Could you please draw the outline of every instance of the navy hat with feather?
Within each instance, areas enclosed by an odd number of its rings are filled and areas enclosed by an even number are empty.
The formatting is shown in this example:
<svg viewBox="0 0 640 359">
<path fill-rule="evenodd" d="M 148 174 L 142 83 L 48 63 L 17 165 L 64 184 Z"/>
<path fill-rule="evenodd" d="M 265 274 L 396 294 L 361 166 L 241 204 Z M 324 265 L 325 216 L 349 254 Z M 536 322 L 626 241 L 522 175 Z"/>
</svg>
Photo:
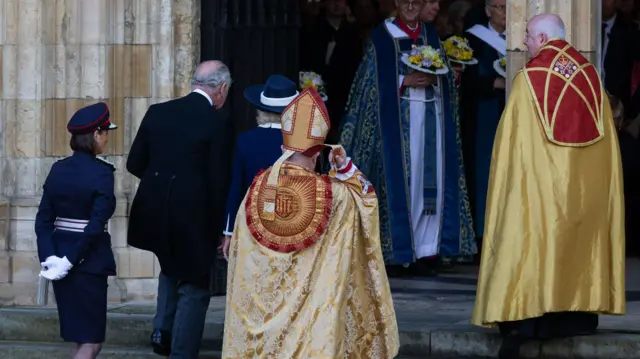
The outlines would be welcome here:
<svg viewBox="0 0 640 359">
<path fill-rule="evenodd" d="M 100 102 L 82 108 L 77 111 L 68 122 L 67 129 L 71 134 L 76 135 L 91 133 L 97 130 L 112 130 L 117 128 L 117 126 L 110 122 L 110 115 L 108 107 L 106 103 Z"/>
</svg>

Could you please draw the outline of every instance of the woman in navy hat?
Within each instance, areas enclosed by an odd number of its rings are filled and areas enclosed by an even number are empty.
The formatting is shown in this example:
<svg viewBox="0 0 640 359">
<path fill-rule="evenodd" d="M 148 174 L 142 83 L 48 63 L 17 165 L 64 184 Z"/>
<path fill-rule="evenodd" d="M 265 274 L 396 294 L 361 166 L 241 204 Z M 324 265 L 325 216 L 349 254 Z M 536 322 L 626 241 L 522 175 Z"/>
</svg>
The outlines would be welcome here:
<svg viewBox="0 0 640 359">
<path fill-rule="evenodd" d="M 256 107 L 256 120 L 259 127 L 240 134 L 237 141 L 233 167 L 232 178 L 226 206 L 226 213 L 223 235 L 230 237 L 233 231 L 237 211 L 244 197 L 256 174 L 261 170 L 269 168 L 281 155 L 282 135 L 281 130 L 280 115 L 284 110 L 298 95 L 295 83 L 282 75 L 271 75 L 264 85 L 256 85 L 246 88 L 244 94 L 245 98 Z"/>
<path fill-rule="evenodd" d="M 42 269 L 39 275 L 52 281 L 59 314 L 61 336 L 64 341 L 76 343 L 71 357 L 78 359 L 96 358 L 105 339 L 107 304 L 107 277 L 116 274 L 114 257 L 111 248 L 111 240 L 106 226 L 115 209 L 114 180 L 115 166 L 95 156 L 104 152 L 109 132 L 117 127 L 109 121 L 109 110 L 105 103 L 97 103 L 78 110 L 69 121 L 67 128 L 71 135 L 70 145 L 73 151 L 73 155 L 54 163 L 43 187 L 43 193 L 35 223 L 38 251 Z"/>
</svg>

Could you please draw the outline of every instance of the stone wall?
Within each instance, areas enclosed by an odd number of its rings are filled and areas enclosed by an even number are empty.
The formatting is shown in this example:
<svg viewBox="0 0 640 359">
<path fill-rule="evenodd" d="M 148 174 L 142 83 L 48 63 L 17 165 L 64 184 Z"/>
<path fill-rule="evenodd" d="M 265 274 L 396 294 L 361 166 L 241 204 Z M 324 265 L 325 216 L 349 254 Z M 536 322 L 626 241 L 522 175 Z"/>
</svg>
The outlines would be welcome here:
<svg viewBox="0 0 640 359">
<path fill-rule="evenodd" d="M 149 299 L 155 296 L 158 267 L 153 254 L 132 249 L 126 246 L 127 213 L 137 183 L 125 170 L 126 154 L 143 116 L 150 104 L 181 96 L 188 92 L 188 81 L 200 56 L 200 0 L 0 0 L 0 167 L 0 305 L 26 305 L 35 303 L 39 262 L 37 257 L 34 221 L 43 183 L 53 162 L 70 153 L 66 123 L 75 110 L 82 106 L 99 101 L 107 102 L 111 111 L 111 118 L 120 128 L 111 135 L 107 158 L 116 164 L 116 191 L 118 202 L 116 212 L 109 224 L 119 275 L 110 282 L 110 301 Z"/>
<path fill-rule="evenodd" d="M 523 44 L 527 21 L 536 14 L 545 13 L 556 13 L 564 20 L 567 32 L 567 41 L 569 42 L 599 68 L 600 63 L 599 59 L 600 53 L 600 36 L 601 0 L 507 0 L 507 59 L 508 87 L 510 87 L 513 78 L 529 59 Z"/>
</svg>

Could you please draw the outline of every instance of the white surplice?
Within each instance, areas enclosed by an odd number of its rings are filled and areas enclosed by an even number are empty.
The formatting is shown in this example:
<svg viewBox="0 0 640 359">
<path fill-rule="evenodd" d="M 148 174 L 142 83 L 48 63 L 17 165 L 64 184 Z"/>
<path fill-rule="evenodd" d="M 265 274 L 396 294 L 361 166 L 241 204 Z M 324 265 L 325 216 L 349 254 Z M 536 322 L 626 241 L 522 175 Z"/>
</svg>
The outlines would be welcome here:
<svg viewBox="0 0 640 359">
<path fill-rule="evenodd" d="M 420 258 L 438 255 L 442 218 L 444 184 L 443 179 L 444 164 L 443 157 L 443 147 L 442 100 L 439 86 L 441 80 L 438 75 L 438 86 L 434 86 L 435 97 L 436 119 L 425 119 L 426 97 L 425 88 L 409 88 L 409 96 L 410 106 L 409 110 L 410 122 L 410 147 L 411 165 L 410 172 L 411 176 L 410 191 L 410 210 L 413 234 L 415 257 Z M 436 120 L 437 142 L 437 199 L 436 214 L 427 216 L 424 212 L 424 166 L 425 140 L 425 127 L 428 120 Z M 388 19 L 385 24 L 393 38 L 407 38 L 407 34 L 392 23 L 392 19 Z M 401 86 L 404 76 L 399 77 L 399 84 Z"/>
</svg>

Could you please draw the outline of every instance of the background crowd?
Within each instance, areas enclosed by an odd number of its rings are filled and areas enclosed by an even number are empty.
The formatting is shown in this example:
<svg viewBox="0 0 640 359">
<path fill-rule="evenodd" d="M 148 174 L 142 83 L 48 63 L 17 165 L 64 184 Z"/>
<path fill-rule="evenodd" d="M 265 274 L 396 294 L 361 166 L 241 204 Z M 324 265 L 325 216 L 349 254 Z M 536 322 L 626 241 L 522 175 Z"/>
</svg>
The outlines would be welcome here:
<svg viewBox="0 0 640 359">
<path fill-rule="evenodd" d="M 394 0 L 301 0 L 302 20 L 299 57 L 301 70 L 317 72 L 322 75 L 330 99 L 327 103 L 332 125 L 327 142 L 338 143 L 340 128 L 352 83 L 372 29 L 389 17 L 397 14 Z M 640 154 L 638 135 L 640 126 L 640 53 L 629 50 L 640 34 L 640 0 L 603 0 L 602 5 L 602 72 L 606 90 L 613 98 L 613 107 L 620 107 L 621 112 L 617 119 L 617 125 L 624 170 L 626 211 L 628 219 L 640 212 Z M 481 69 L 468 67 L 461 79 L 459 90 L 460 123 L 467 185 L 477 240 L 480 245 L 483 227 L 484 190 L 487 178 L 484 174 L 489 164 L 486 153 L 491 151 L 495 129 L 504 105 L 504 78 L 493 73 L 496 83 L 478 80 L 484 77 Z M 509 25 L 503 0 L 425 0 L 420 16 L 422 21 L 435 27 L 442 41 L 455 34 L 469 39 L 477 58 L 484 52 L 495 52 L 482 48 L 484 43 L 465 31 L 477 24 L 490 25 L 497 31 L 503 33 Z M 627 220 L 627 254 L 640 255 L 640 227 L 635 221 Z M 477 115 L 487 111 L 486 105 L 491 107 L 486 117 Z M 487 11 L 487 3 L 492 10 Z"/>
</svg>

